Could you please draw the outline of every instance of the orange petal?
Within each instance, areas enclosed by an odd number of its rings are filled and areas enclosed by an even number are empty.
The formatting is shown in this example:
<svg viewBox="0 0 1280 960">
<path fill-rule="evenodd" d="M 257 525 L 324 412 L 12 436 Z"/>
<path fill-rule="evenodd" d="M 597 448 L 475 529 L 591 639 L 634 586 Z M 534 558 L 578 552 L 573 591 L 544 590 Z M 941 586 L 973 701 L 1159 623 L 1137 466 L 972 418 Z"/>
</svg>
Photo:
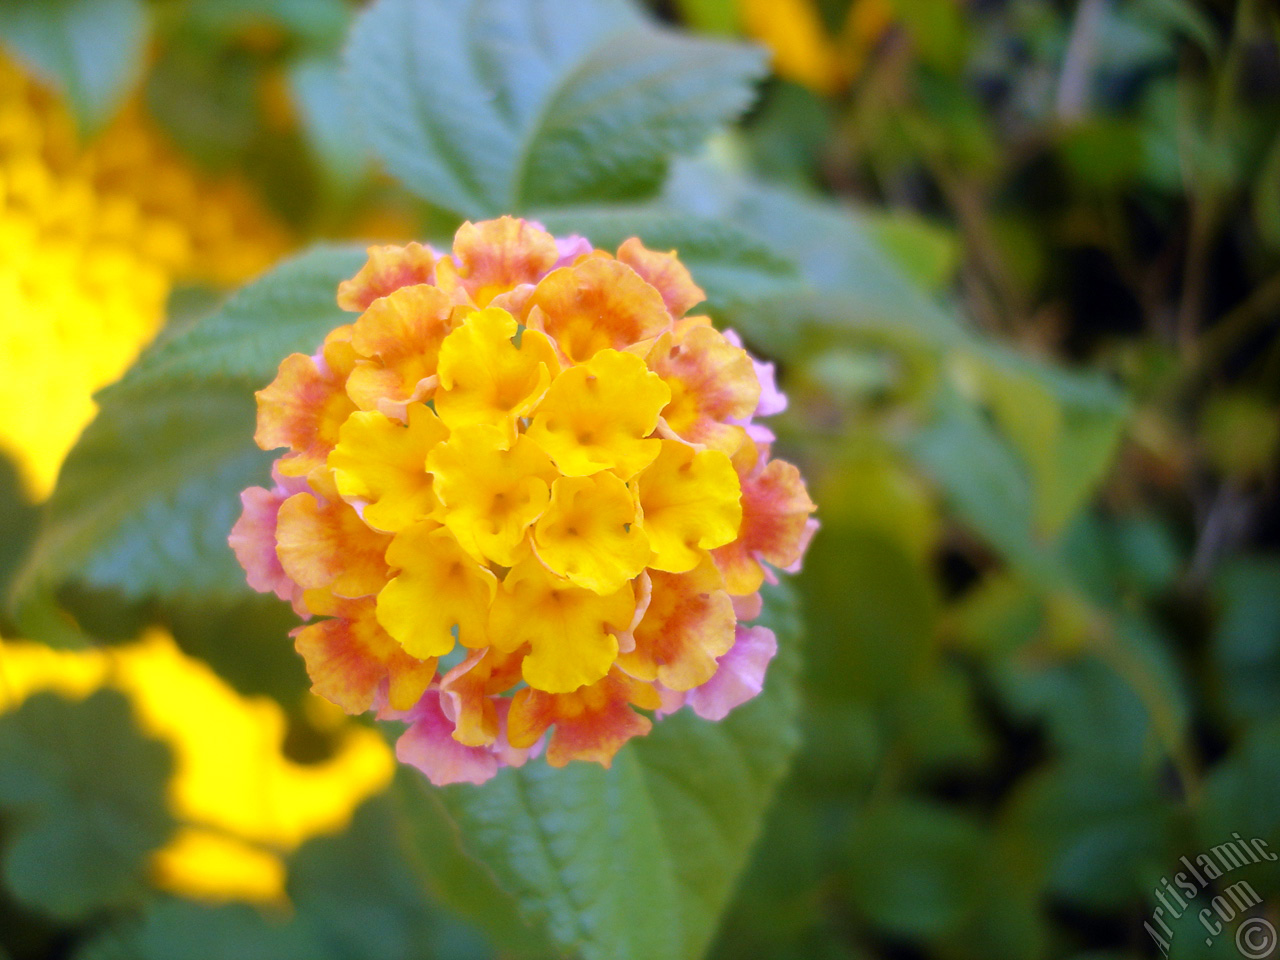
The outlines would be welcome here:
<svg viewBox="0 0 1280 960">
<path fill-rule="evenodd" d="M 808 516 L 817 508 L 809 497 L 799 470 L 793 465 L 781 460 L 772 460 L 762 469 L 741 478 L 743 517 L 740 536 L 736 541 L 712 552 L 725 578 L 727 589 L 733 595 L 745 595 L 757 591 L 766 576 L 758 561 L 762 559 L 779 568 L 788 568 L 800 560 L 807 542 Z"/>
<path fill-rule="evenodd" d="M 338 304 L 342 309 L 354 312 L 364 312 L 375 301 L 404 286 L 433 283 L 435 274 L 435 266 L 438 256 L 431 248 L 414 241 L 404 246 L 370 246 L 367 251 L 369 260 L 352 279 L 341 282 L 338 287 Z"/>
<path fill-rule="evenodd" d="M 320 361 L 301 354 L 291 354 L 281 363 L 276 378 L 270 385 L 256 393 L 258 408 L 255 441 L 263 449 L 287 447 L 291 450 L 277 464 L 281 474 L 301 477 L 323 463 L 338 440 L 338 432 L 348 415 L 356 409 L 343 388 L 356 361 L 349 344 L 340 340 L 333 340 L 325 344 Z"/>
<path fill-rule="evenodd" d="M 615 670 L 599 681 L 572 693 L 550 694 L 531 688 L 522 689 L 513 698 L 508 719 L 508 737 L 514 747 L 531 747 L 553 724 L 555 729 L 547 750 L 547 760 L 553 767 L 562 767 L 572 760 L 592 761 L 608 768 L 617 752 L 630 738 L 647 734 L 653 725 L 648 719 L 634 712 L 628 704 L 634 704 L 645 709 L 656 709 L 661 702 L 653 687 L 630 678 Z"/>
<path fill-rule="evenodd" d="M 657 680 L 671 690 L 688 690 L 709 680 L 716 671 L 716 658 L 726 653 L 733 646 L 736 622 L 733 603 L 723 586 L 722 576 L 708 557 L 702 564 L 688 573 L 674 574 L 651 570 L 652 592 L 650 603 L 643 619 L 633 632 L 636 645 L 633 651 L 619 656 L 618 665 L 636 678 L 647 681 Z"/>
<path fill-rule="evenodd" d="M 704 444 L 731 454 L 739 447 L 745 434 L 742 428 L 724 421 L 749 418 L 759 402 L 760 385 L 749 355 L 710 326 L 694 325 L 685 330 L 683 337 L 665 336 L 656 343 L 649 357 L 649 367 L 660 375 L 671 389 L 671 400 L 661 414 L 675 435 L 690 442 Z"/>
<path fill-rule="evenodd" d="M 435 375 L 440 345 L 452 327 L 453 305 L 445 294 L 433 286 L 420 284 L 400 288 L 373 303 L 353 326 L 352 345 L 362 359 L 347 381 L 347 389 L 353 401 L 363 410 L 379 410 L 379 401 L 385 399 L 399 403 L 424 397 L 418 396 L 420 382 Z"/>
<path fill-rule="evenodd" d="M 496 295 L 507 292 L 519 284 L 534 284 L 554 266 L 559 256 L 555 240 L 551 235 L 522 219 L 505 216 L 475 224 L 466 221 L 459 228 L 454 237 L 453 254 L 458 276 L 474 303 L 480 307 L 487 306 Z"/>
<path fill-rule="evenodd" d="M 456 727 L 453 736 L 459 742 L 469 746 L 485 746 L 495 743 L 500 729 L 498 712 L 492 696 L 505 692 L 519 682 L 523 650 L 508 655 L 490 647 L 472 653 L 441 680 L 440 688 L 442 697 L 446 700 L 455 719 Z"/>
<path fill-rule="evenodd" d="M 630 266 L 646 281 L 659 291 L 670 313 L 676 318 L 682 317 L 688 310 L 705 299 L 705 292 L 695 284 L 688 270 L 678 259 L 675 251 L 663 253 L 646 249 L 639 239 L 633 237 L 624 242 L 618 249 L 618 260 Z"/>
<path fill-rule="evenodd" d="M 374 531 L 364 524 L 354 509 L 342 500 L 327 500 L 322 503 L 309 493 L 299 493 L 286 500 L 280 508 L 277 529 L 277 554 L 286 573 L 306 590 L 327 588 L 340 597 L 354 598 L 376 594 L 390 577 L 384 557 L 392 537 Z"/>
<path fill-rule="evenodd" d="M 670 328 L 671 320 L 659 291 L 645 281 L 627 264 L 601 257 L 588 257 L 572 266 L 558 269 L 547 275 L 538 285 L 528 303 L 529 311 L 542 311 L 541 324 L 565 355 L 574 362 L 585 362 L 601 350 L 610 348 L 621 350 L 656 336 Z"/>
<path fill-rule="evenodd" d="M 386 682 L 389 707 L 394 710 L 407 711 L 419 700 L 435 676 L 435 659 L 419 660 L 410 656 L 376 622 L 373 599 L 345 600 L 326 596 L 322 591 L 312 591 L 306 597 L 308 605 L 314 612 L 335 617 L 301 627 L 294 631 L 296 650 L 303 656 L 315 692 L 341 707 L 350 714 L 359 714 L 373 706 L 382 685 Z"/>
</svg>

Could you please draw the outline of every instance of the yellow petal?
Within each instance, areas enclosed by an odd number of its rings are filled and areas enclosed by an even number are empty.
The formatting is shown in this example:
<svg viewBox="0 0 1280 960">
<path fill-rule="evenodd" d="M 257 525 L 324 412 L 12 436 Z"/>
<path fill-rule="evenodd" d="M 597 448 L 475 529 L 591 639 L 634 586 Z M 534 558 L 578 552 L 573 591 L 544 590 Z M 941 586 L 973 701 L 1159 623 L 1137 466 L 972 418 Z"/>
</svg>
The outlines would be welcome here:
<svg viewBox="0 0 1280 960">
<path fill-rule="evenodd" d="M 503 309 L 490 308 L 472 313 L 446 337 L 441 347 L 438 370 L 439 388 L 435 397 L 436 412 L 452 430 L 471 425 L 488 425 L 502 430 L 513 440 L 516 421 L 530 413 L 560 368 L 555 351 L 545 334 L 532 330 L 520 330 L 516 320 Z"/>
<path fill-rule="evenodd" d="M 377 412 L 354 412 L 340 430 L 338 443 L 327 459 L 338 491 L 345 500 L 365 502 L 362 517 L 371 527 L 387 532 L 396 532 L 429 515 L 437 505 L 430 476 L 426 470 L 427 455 L 447 436 L 447 430 L 426 404 L 414 403 L 407 408 L 408 426 Z"/>
<path fill-rule="evenodd" d="M 376 618 L 384 629 L 397 640 L 409 655 L 423 660 L 448 654 L 457 641 L 470 648 L 485 647 L 488 611 L 498 584 L 493 573 L 469 556 L 446 529 L 431 521 L 422 521 L 397 534 L 387 552 L 388 563 L 402 571 L 384 587 L 377 597 Z"/>
<path fill-rule="evenodd" d="M 551 503 L 534 528 L 537 554 L 549 568 L 577 585 L 600 594 L 613 593 L 643 570 L 651 555 L 648 539 L 638 522 L 637 503 L 631 490 L 613 474 L 601 473 L 591 477 L 567 477 L 556 480 L 552 487 Z"/>
<path fill-rule="evenodd" d="M 643 525 L 654 553 L 648 565 L 658 570 L 677 573 L 693 570 L 708 550 L 725 545 L 737 537 L 742 519 L 740 483 L 729 456 L 717 450 L 697 450 L 679 441 L 663 440 L 661 452 L 654 462 L 638 476 L 638 489 L 643 515 Z"/>
<path fill-rule="evenodd" d="M 427 464 L 434 477 L 437 492 L 444 506 L 440 516 L 461 545 L 478 560 L 490 560 L 503 566 L 514 566 L 528 551 L 526 536 L 529 527 L 546 509 L 550 496 L 550 483 L 558 476 L 553 465 L 543 452 L 525 436 L 520 435 L 507 451 L 501 447 L 502 436 L 491 427 L 471 426 L 457 430 L 447 442 L 434 449 Z"/>
<path fill-rule="evenodd" d="M 567 693 L 605 677 L 617 654 L 616 633 L 628 627 L 634 610 L 634 597 L 630 583 L 611 594 L 602 596 L 558 578 L 531 556 L 509 572 L 493 606 L 489 630 L 495 647 L 507 652 L 528 644 L 530 649 L 523 662 L 522 675 L 530 686 L 549 693 Z"/>
<path fill-rule="evenodd" d="M 542 448 L 565 476 L 586 476 L 609 468 L 627 480 L 657 457 L 660 441 L 648 438 L 657 425 L 658 414 L 671 398 L 668 386 L 635 355 L 612 350 L 601 350 L 587 363 L 570 368 L 557 377 L 536 410 L 527 434 Z"/>
<path fill-rule="evenodd" d="M 734 643 L 736 620 L 732 599 L 723 588 L 723 579 L 708 555 L 696 568 L 681 574 L 654 572 L 651 576 L 650 602 L 639 625 L 634 629 L 635 649 L 619 656 L 619 666 L 637 679 L 648 681 L 658 680 L 670 690 L 687 690 L 707 682 L 717 670 L 717 658 L 728 652 Z"/>
</svg>

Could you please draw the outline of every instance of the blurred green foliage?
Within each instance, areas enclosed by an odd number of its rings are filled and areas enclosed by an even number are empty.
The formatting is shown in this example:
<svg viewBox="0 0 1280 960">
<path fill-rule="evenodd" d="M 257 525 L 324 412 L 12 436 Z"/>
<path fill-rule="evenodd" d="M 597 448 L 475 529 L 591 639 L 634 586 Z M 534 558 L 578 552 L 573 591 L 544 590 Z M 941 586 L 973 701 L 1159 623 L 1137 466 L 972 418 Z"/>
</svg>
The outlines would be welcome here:
<svg viewBox="0 0 1280 960">
<path fill-rule="evenodd" d="M 74 703 L 44 694 L 0 719 L 0 957 L 119 958 L 695 957 L 864 958 L 1147 957 L 1161 952 L 1148 930 L 1165 876 L 1234 835 L 1280 841 L 1280 11 L 1260 0 L 884 0 L 887 23 L 833 94 L 771 77 L 744 118 L 763 56 L 722 39 L 746 22 L 734 0 L 654 3 L 652 13 L 705 33 L 670 32 L 628 2 L 379 0 L 364 13 L 340 0 L 67 0 L 41 6 L 0 1 L 0 38 L 62 88 L 89 130 L 129 94 L 136 49 L 155 48 L 144 95 L 172 138 L 203 165 L 247 171 L 303 236 L 348 234 L 360 211 L 390 204 L 426 239 L 440 239 L 462 218 L 520 212 L 608 247 L 630 236 L 682 253 L 715 316 L 780 365 L 791 403 L 778 444 L 807 474 L 824 526 L 797 581 L 808 629 L 780 628 L 785 653 L 764 698 L 716 727 L 680 715 L 622 753 L 614 769 L 513 770 L 486 789 L 431 790 L 411 771 L 360 810 L 345 834 L 311 840 L 288 858 L 291 912 L 195 903 L 146 891 L 139 865 L 170 829 L 160 800 L 167 760 L 108 692 Z M 200 320 L 178 319 L 122 382 L 110 388 L 36 525 L 5 479 L 0 571 L 15 599 L 3 630 L 62 646 L 121 639 L 158 620 L 241 691 L 269 693 L 294 711 L 301 682 L 279 611 L 250 599 L 224 542 L 241 488 L 265 477 L 266 459 L 252 445 L 252 397 L 287 351 L 310 348 L 339 321 L 332 288 L 361 261 L 359 249 L 325 245 L 302 253 Z M 1166 933 L 1173 958 L 1234 956 L 1234 923 L 1214 938 L 1196 916 L 1207 892 Z M 777 4 L 778 17 L 806 11 L 833 36 L 873 0 Z M 1260 914 L 1280 923 L 1280 871 L 1265 861 L 1239 871 L 1263 898 Z M 281 83 L 296 116 L 286 124 L 261 91 Z M 771 615 L 792 618 L 780 594 Z"/>
</svg>

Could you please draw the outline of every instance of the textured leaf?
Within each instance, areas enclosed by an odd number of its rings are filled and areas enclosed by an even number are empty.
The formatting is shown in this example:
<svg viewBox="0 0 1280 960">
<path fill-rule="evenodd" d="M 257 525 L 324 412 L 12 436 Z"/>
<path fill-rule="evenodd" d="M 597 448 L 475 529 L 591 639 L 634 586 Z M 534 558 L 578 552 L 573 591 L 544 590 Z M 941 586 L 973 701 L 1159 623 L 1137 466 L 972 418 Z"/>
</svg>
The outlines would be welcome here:
<svg viewBox="0 0 1280 960">
<path fill-rule="evenodd" d="M 955 336 L 963 331 L 959 323 L 901 269 L 879 240 L 880 222 L 857 207 L 844 207 L 799 195 L 794 191 L 761 183 L 702 160 L 677 162 L 661 198 L 664 206 L 687 215 L 723 220 L 750 234 L 776 254 L 795 263 L 805 280 L 817 293 L 848 295 L 860 315 L 886 314 L 893 317 L 912 318 L 940 336 Z"/>
<path fill-rule="evenodd" d="M 167 595 L 241 597 L 248 588 L 225 539 L 239 511 L 238 491 L 267 480 L 271 456 L 254 446 L 255 391 L 269 383 L 281 358 L 293 351 L 313 352 L 330 329 L 349 319 L 334 303 L 337 283 L 357 270 L 363 255 L 351 248 L 319 248 L 285 264 L 237 294 L 220 310 L 152 347 L 125 379 L 99 395 L 101 409 L 68 458 L 47 509 L 37 540 L 13 588 L 19 608 L 65 580 L 80 579 L 93 586 L 117 589 L 129 596 Z M 35 626 L 27 632 L 42 639 L 47 629 Z"/>
<path fill-rule="evenodd" d="M 270 456 L 253 446 L 255 411 L 251 389 L 247 386 L 194 386 L 188 390 L 119 395 L 118 401 L 106 405 L 70 454 L 47 511 L 40 535 L 14 588 L 18 605 L 39 589 L 70 579 L 82 579 L 94 586 L 116 588 L 131 596 L 209 593 L 233 597 L 244 593 L 243 576 L 225 540 L 239 510 L 238 491 L 267 479 Z"/>
<path fill-rule="evenodd" d="M 218 310 L 171 337 L 163 336 L 139 361 L 121 383 L 103 392 L 104 404 L 118 392 L 130 393 L 160 386 L 189 384 L 193 381 L 233 381 L 250 383 L 255 391 L 271 380 L 281 360 L 291 352 L 313 353 L 331 329 L 353 318 L 336 305 L 336 288 L 340 281 L 355 274 L 365 261 L 364 246 L 317 246 L 273 268 L 269 273 L 242 289 Z"/>
<path fill-rule="evenodd" d="M 162 744 L 143 737 L 136 728 L 127 700 L 115 691 L 101 691 L 80 702 L 69 701 L 52 694 L 33 695 L 18 710 L 0 718 L 0 806 L 12 828 L 3 851 L 4 880 L 9 890 L 21 901 L 59 919 L 77 921 L 104 907 L 116 907 L 138 901 L 145 885 L 146 856 L 165 841 L 171 826 L 165 807 L 165 784 L 171 768 L 170 754 Z"/>
<path fill-rule="evenodd" d="M 763 74 L 763 53 L 738 45 L 678 35 L 650 25 L 624 0 L 379 0 L 358 19 L 347 54 L 356 103 L 366 123 L 368 139 L 395 175 L 414 191 L 441 206 L 472 218 L 521 211 L 533 206 L 634 198 L 657 187 L 665 171 L 667 155 L 695 147 L 715 126 L 737 116 L 751 101 L 750 81 Z"/>
<path fill-rule="evenodd" d="M 0 40 L 65 94 L 83 128 L 91 132 L 106 123 L 140 76 L 148 30 L 147 13 L 141 0 L 3 0 L 0 4 Z"/>
<path fill-rule="evenodd" d="M 532 921 L 544 927 L 559 948 L 591 960 L 694 958 L 702 955 L 759 830 L 766 807 L 796 745 L 794 673 L 798 628 L 789 590 L 772 587 L 767 595 L 765 621 L 778 632 L 780 649 L 763 694 L 718 723 L 705 722 L 685 710 L 656 724 L 650 735 L 623 748 L 609 770 L 581 762 L 557 771 L 540 761 L 505 771 L 484 787 L 458 786 L 440 792 L 457 823 L 464 848 L 486 865 Z"/>
<path fill-rule="evenodd" d="M 547 944 L 544 929 L 532 926 L 522 918 L 515 897 L 497 885 L 493 872 L 464 851 L 456 823 L 446 808 L 441 791 L 430 789 L 416 770 L 401 765 L 394 789 L 410 844 L 417 852 L 417 862 L 428 879 L 431 892 L 437 899 L 480 929 L 508 957 L 543 956 L 554 952 Z"/>
</svg>

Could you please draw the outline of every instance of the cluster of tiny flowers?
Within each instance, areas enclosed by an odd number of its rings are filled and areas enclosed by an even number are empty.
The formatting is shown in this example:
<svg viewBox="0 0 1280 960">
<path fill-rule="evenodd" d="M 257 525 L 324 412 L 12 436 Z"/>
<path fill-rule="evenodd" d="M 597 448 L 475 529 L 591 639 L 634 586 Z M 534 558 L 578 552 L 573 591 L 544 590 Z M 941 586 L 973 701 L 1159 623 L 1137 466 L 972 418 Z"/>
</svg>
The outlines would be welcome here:
<svg viewBox="0 0 1280 960">
<path fill-rule="evenodd" d="M 210 181 L 196 173 L 152 128 L 136 104 L 132 104 L 88 143 L 78 137 L 69 111 L 55 94 L 0 55 L 0 447 L 17 459 L 31 494 L 40 499 L 49 492 L 65 454 L 95 411 L 91 393 L 120 376 L 163 323 L 166 299 L 175 282 L 232 285 L 265 268 L 285 249 L 285 233 L 237 180 Z"/>
<path fill-rule="evenodd" d="M 339 287 L 338 305 L 361 316 L 329 334 L 318 354 L 286 357 L 274 382 L 258 394 L 257 442 L 265 449 L 288 448 L 274 465 L 274 488 L 249 488 L 230 540 L 254 588 L 289 600 L 309 622 L 294 633 L 316 691 L 346 710 L 409 722 L 396 752 L 436 783 L 479 782 L 540 752 L 556 767 L 578 758 L 607 764 L 626 741 L 651 729 L 651 719 L 686 706 L 714 721 L 760 692 L 777 640 L 768 628 L 748 625 L 761 611 L 759 588 L 774 568 L 795 569 L 815 526 L 812 505 L 796 467 L 768 456 L 773 435 L 754 419 L 785 408 L 770 366 L 753 361 L 736 337 L 687 312 L 704 297 L 674 254 L 651 251 L 632 238 L 611 255 L 579 237 L 556 239 L 535 224 L 509 217 L 460 227 L 448 256 L 421 245 L 371 248 L 367 266 Z"/>
</svg>

